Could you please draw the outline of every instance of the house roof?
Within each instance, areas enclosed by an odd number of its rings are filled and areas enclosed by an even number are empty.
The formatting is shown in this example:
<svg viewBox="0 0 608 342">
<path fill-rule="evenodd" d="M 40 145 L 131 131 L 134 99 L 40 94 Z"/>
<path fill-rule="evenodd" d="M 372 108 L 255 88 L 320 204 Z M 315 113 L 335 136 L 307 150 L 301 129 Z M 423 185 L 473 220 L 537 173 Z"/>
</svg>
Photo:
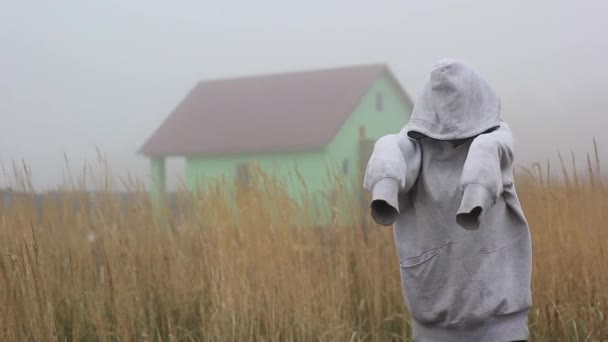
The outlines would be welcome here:
<svg viewBox="0 0 608 342">
<path fill-rule="evenodd" d="M 241 153 L 262 153 L 315 150 L 327 145 L 337 133 L 376 79 L 382 75 L 388 75 L 407 102 L 412 101 L 386 65 L 377 64 L 247 77 L 199 82 L 181 102 L 141 148 L 139 152 L 147 156 L 196 155 L 215 155 Z"/>
</svg>

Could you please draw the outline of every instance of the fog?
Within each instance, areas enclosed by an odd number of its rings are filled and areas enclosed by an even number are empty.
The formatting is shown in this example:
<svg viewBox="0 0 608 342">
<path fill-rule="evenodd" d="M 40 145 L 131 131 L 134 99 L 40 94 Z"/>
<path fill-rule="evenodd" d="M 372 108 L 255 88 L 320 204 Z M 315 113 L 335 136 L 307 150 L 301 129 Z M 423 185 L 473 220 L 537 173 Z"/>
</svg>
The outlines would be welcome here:
<svg viewBox="0 0 608 342">
<path fill-rule="evenodd" d="M 5 165 L 24 159 L 31 167 L 35 184 L 40 187 L 49 187 L 61 183 L 65 170 L 64 154 L 75 169 L 85 161 L 96 161 L 96 147 L 105 154 L 117 175 L 130 174 L 145 179 L 148 173 L 148 161 L 135 153 L 196 82 L 206 79 L 371 63 L 387 63 L 412 97 L 416 97 L 433 62 L 442 57 L 460 58 L 474 65 L 491 83 L 502 98 L 503 116 L 511 125 L 516 137 L 518 163 L 554 159 L 558 150 L 568 155 L 571 149 L 582 160 L 586 152 L 593 151 L 592 138 L 596 137 L 602 158 L 608 157 L 608 143 L 606 110 L 608 106 L 607 20 L 608 2 L 602 1 L 396 1 L 184 1 L 103 1 L 3 1 L 0 18 L 0 159 Z M 7 185 L 8 179 L 0 173 L 0 187 Z M 172 175 L 184 171 L 175 167 Z"/>
</svg>

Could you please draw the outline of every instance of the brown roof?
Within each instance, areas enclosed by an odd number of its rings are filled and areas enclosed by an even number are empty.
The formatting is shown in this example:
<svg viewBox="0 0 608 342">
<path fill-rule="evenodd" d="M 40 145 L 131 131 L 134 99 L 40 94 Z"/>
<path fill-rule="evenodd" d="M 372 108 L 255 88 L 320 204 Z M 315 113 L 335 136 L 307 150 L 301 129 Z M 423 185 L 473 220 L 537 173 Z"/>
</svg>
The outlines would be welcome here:
<svg viewBox="0 0 608 342">
<path fill-rule="evenodd" d="M 411 103 L 410 98 L 395 79 L 387 66 L 380 64 L 309 71 L 199 82 L 142 147 L 140 153 L 149 156 L 189 155 L 212 155 L 236 153 L 255 153 L 311 150 L 321 148 L 330 142 L 376 79 L 384 73 L 391 78 L 406 100 Z"/>
</svg>

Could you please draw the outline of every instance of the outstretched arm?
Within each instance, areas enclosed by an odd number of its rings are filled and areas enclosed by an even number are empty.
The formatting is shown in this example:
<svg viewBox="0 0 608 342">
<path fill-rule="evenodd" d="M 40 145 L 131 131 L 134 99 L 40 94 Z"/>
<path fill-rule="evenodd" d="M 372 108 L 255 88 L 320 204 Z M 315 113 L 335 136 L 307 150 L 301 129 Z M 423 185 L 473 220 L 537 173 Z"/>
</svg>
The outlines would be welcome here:
<svg viewBox="0 0 608 342">
<path fill-rule="evenodd" d="M 504 183 L 503 172 L 511 167 L 513 163 L 513 140 L 512 133 L 507 124 L 503 122 L 496 130 L 476 137 L 471 144 L 463 169 L 460 184 L 463 196 L 456 218 L 459 225 L 466 229 L 477 229 L 479 225 L 479 217 L 494 205 L 503 191 Z"/>
<path fill-rule="evenodd" d="M 387 226 L 392 225 L 397 219 L 400 214 L 398 196 L 400 192 L 406 192 L 410 190 L 417 179 L 420 168 L 421 152 L 418 143 L 402 133 L 384 136 L 376 141 L 373 151 L 367 166 L 364 181 L 364 189 L 372 191 L 371 214 L 376 223 Z"/>
</svg>

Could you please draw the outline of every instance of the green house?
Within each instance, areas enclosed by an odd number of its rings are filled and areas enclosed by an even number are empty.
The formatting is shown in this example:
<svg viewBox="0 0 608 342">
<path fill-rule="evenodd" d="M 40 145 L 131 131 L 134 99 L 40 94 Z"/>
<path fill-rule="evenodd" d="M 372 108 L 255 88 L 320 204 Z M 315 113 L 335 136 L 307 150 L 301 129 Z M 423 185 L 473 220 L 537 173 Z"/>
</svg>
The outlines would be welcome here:
<svg viewBox="0 0 608 342">
<path fill-rule="evenodd" d="M 376 139 L 386 134 L 398 132 L 408 120 L 412 109 L 412 100 L 386 65 L 379 64 L 215 80 L 200 82 L 191 90 L 141 148 L 140 153 L 150 159 L 152 183 L 151 194 L 162 194 L 165 190 L 165 158 L 178 156 L 186 159 L 186 186 L 194 190 L 206 181 L 221 178 L 236 182 L 247 182 L 250 168 L 254 162 L 264 171 L 277 177 L 284 177 L 289 193 L 296 196 L 302 192 L 301 180 L 305 181 L 307 194 L 325 196 L 331 187 L 331 179 L 327 179 L 328 169 L 343 176 L 346 184 L 360 184 L 362 171 Z M 293 177 L 297 170 L 299 177 Z"/>
</svg>

